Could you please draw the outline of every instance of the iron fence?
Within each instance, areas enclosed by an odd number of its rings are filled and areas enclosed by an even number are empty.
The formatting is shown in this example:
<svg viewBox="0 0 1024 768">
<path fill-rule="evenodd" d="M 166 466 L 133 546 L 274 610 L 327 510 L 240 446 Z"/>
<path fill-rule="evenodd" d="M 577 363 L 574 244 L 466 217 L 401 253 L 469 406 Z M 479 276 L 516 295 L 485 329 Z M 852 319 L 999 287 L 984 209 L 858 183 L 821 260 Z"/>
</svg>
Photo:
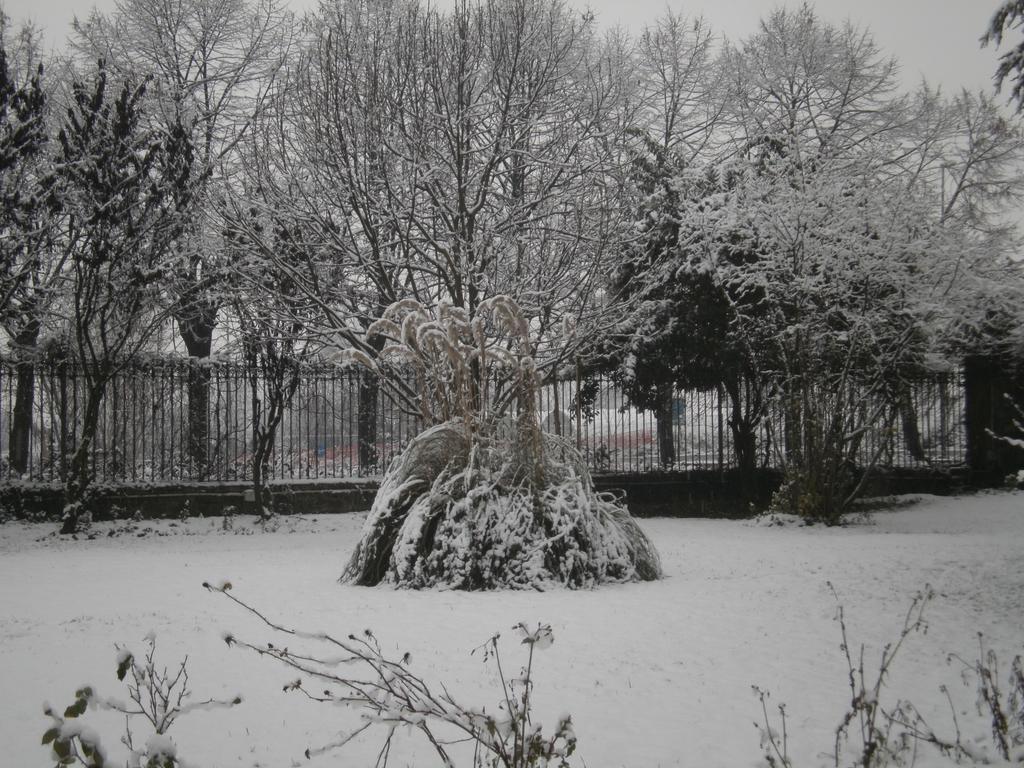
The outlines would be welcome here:
<svg viewBox="0 0 1024 768">
<path fill-rule="evenodd" d="M 584 455 L 593 471 L 629 472 L 678 471 L 734 468 L 738 463 L 730 424 L 731 402 L 723 389 L 693 390 L 675 389 L 665 410 L 667 436 L 664 446 L 660 438 L 658 420 L 652 411 L 635 408 L 619 385 L 602 377 L 581 382 L 562 381 L 544 386 L 539 394 L 544 429 L 570 438 Z M 856 455 L 856 463 L 865 465 L 876 455 L 878 465 L 887 468 L 954 466 L 966 462 L 965 394 L 961 372 L 938 373 L 912 383 L 890 429 L 866 429 Z M 784 412 L 777 405 L 769 407 L 754 429 L 758 467 L 778 467 L 787 449 Z M 861 400 L 856 406 L 867 411 L 872 403 Z"/>
<path fill-rule="evenodd" d="M 107 387 L 89 460 L 96 477 L 101 482 L 225 481 L 252 479 L 253 423 L 256 413 L 265 418 L 269 379 L 237 362 L 197 362 L 176 359 L 132 363 L 116 374 Z M 338 478 L 377 475 L 421 427 L 420 420 L 397 406 L 367 373 L 329 365 L 305 365 L 279 423 L 269 468 L 270 479 Z M 35 480 L 54 481 L 63 479 L 81 437 L 88 383 L 81 371 L 69 365 L 38 363 L 33 366 L 34 379 L 30 397 L 31 428 L 20 436 L 12 432 L 19 401 L 17 363 L 4 359 L 0 363 L 0 477 L 20 476 Z M 206 392 L 202 409 L 190 408 L 189 390 L 198 383 Z M 23 466 L 17 467 L 12 449 L 17 439 L 28 443 Z M 25 409 L 25 392 L 21 392 L 21 409 Z M 366 390 L 378 392 L 376 397 L 366 397 Z M 360 451 L 360 434 L 367 445 Z"/>
<path fill-rule="evenodd" d="M 254 412 L 267 398 L 267 380 L 238 362 L 171 360 L 142 361 L 124 367 L 109 384 L 102 405 L 95 442 L 88 455 L 97 479 L 109 483 L 251 480 Z M 599 377 L 582 381 L 562 381 L 542 386 L 538 396 L 543 428 L 572 440 L 595 472 L 648 472 L 659 470 L 725 469 L 736 465 L 727 398 L 718 390 L 673 391 L 661 430 L 654 413 L 635 408 L 614 381 Z M 362 370 L 331 365 L 305 365 L 296 390 L 283 414 L 270 462 L 269 480 L 377 476 L 423 425 L 417 415 L 402 408 Z M 45 362 L 23 363 L 0 358 L 0 479 L 63 480 L 81 435 L 87 380 L 71 365 Z M 915 429 L 871 430 L 860 447 L 863 457 L 880 453 L 880 465 L 891 467 L 959 464 L 965 460 L 964 391 L 961 376 L 955 372 L 916 382 L 910 389 L 903 421 L 909 416 Z M 776 466 L 783 415 L 770 411 L 757 427 L 758 465 Z M 191 406 L 189 394 L 198 385 L 205 391 L 205 403 Z"/>
</svg>

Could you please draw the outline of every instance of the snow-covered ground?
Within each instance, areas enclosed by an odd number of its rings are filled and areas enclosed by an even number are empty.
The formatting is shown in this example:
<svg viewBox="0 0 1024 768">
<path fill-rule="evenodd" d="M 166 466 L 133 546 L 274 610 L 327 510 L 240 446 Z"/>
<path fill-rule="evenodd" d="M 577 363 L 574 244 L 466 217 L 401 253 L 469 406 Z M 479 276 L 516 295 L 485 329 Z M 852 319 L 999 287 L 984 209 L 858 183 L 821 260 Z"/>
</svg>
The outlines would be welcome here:
<svg viewBox="0 0 1024 768">
<path fill-rule="evenodd" d="M 987 732 L 987 722 L 972 714 L 975 696 L 945 658 L 950 651 L 975 659 L 979 631 L 1004 662 L 1024 650 L 1024 493 L 994 493 L 961 498 L 925 498 L 845 528 L 778 526 L 722 520 L 652 519 L 641 522 L 659 547 L 667 575 L 663 581 L 577 592 L 519 593 L 414 592 L 342 586 L 335 581 L 357 537 L 363 515 L 289 519 L 271 534 L 240 520 L 226 533 L 219 519 L 148 523 L 113 537 L 100 525 L 94 540 L 71 541 L 49 535 L 54 526 L 7 523 L 0 533 L 0 765 L 25 767 L 50 765 L 39 740 L 48 723 L 41 710 L 44 700 L 63 710 L 80 684 L 91 683 L 103 694 L 125 696 L 115 677 L 115 642 L 142 650 L 145 633 L 156 632 L 159 658 L 169 666 L 188 653 L 192 687 L 198 697 L 244 694 L 244 704 L 231 710 L 193 713 L 171 731 L 183 756 L 201 766 L 373 765 L 379 739 L 364 738 L 336 756 L 305 762 L 304 749 L 328 742 L 356 723 L 354 713 L 281 691 L 294 673 L 221 641 L 225 628 L 251 641 L 278 640 L 225 598 L 201 589 L 203 580 L 231 580 L 235 594 L 289 625 L 341 635 L 370 627 L 396 658 L 411 651 L 413 671 L 470 703 L 495 706 L 499 693 L 494 671 L 470 652 L 496 631 L 505 632 L 504 663 L 514 669 L 523 658 L 509 628 L 518 621 L 551 623 L 556 643 L 535 659 L 537 713 L 548 724 L 564 711 L 572 714 L 580 744 L 574 764 L 597 768 L 676 766 L 752 766 L 758 763 L 760 706 L 750 686 L 770 689 L 773 702 L 787 702 L 791 753 L 799 766 L 824 764 L 837 723 L 849 701 L 830 581 L 842 598 L 852 643 L 865 643 L 870 664 L 885 643 L 896 638 L 913 593 L 930 583 L 937 595 L 927 610 L 928 633 L 911 636 L 896 663 L 888 691 L 910 699 L 938 730 L 952 730 L 940 685 L 948 682 L 967 734 Z M 414 732 L 401 737 L 391 765 L 435 766 L 436 762 Z M 117 755 L 120 721 L 110 713 L 86 715 L 102 733 L 107 750 Z"/>
</svg>

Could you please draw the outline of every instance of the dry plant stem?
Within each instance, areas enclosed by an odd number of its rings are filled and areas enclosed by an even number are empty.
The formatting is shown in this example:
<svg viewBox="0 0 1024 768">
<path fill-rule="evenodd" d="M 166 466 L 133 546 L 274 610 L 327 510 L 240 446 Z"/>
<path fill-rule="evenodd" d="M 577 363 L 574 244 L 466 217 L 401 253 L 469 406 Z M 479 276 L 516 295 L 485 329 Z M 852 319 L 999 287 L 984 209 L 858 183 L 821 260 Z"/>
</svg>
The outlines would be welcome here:
<svg viewBox="0 0 1024 768">
<path fill-rule="evenodd" d="M 1014 658 L 1009 679 L 1010 693 L 1004 696 L 999 686 L 999 673 L 998 660 L 994 651 L 985 647 L 983 635 L 978 632 L 979 657 L 971 664 L 957 654 L 951 654 L 949 659 L 958 661 L 965 670 L 974 674 L 977 679 L 978 705 L 980 711 L 983 705 L 989 716 L 993 741 L 1001 757 L 1008 762 L 1011 758 L 1011 747 L 1024 741 L 1024 669 L 1020 655 Z M 958 731 L 957 744 L 960 744 Z M 1014 734 L 1015 727 L 1018 732 Z"/>
<path fill-rule="evenodd" d="M 341 748 L 375 724 L 386 726 L 387 732 L 376 760 L 376 766 L 387 766 L 395 729 L 402 724 L 416 728 L 425 736 L 443 765 L 454 765 L 447 748 L 456 743 L 474 742 L 474 766 L 504 766 L 512 768 L 554 764 L 535 761 L 553 757 L 568 757 L 575 745 L 570 719 L 564 717 L 555 736 L 544 741 L 539 732 L 528 732 L 533 650 L 534 643 L 549 639 L 550 627 L 539 627 L 533 635 L 521 624 L 525 643 L 530 644 L 529 657 L 520 682 L 508 680 L 502 670 L 496 635 L 484 645 L 485 661 L 492 653 L 498 665 L 511 731 L 502 732 L 502 722 L 483 710 L 476 710 L 459 705 L 443 685 L 441 694 L 434 694 L 425 682 L 407 669 L 408 653 L 399 663 L 384 658 L 379 642 L 368 629 L 359 637 L 350 634 L 346 640 L 340 640 L 325 633 L 306 633 L 279 624 L 229 592 L 231 585 L 214 586 L 204 582 L 206 590 L 222 594 L 274 631 L 300 639 L 325 642 L 344 652 L 338 658 L 324 658 L 293 652 L 270 643 L 259 646 L 230 635 L 225 637 L 226 642 L 275 659 L 306 676 L 341 689 L 337 694 L 328 689 L 316 692 L 306 687 L 301 678 L 284 686 L 285 691 L 298 691 L 313 701 L 351 704 L 364 710 L 365 723 L 339 740 L 314 750 L 307 750 L 307 757 Z M 365 665 L 371 673 L 364 679 L 331 670 L 346 664 Z M 434 731 L 434 725 L 445 725 L 461 735 L 455 738 L 444 738 Z M 515 697 L 512 688 L 521 682 L 524 694 Z"/>
<path fill-rule="evenodd" d="M 864 768 L 871 768 L 877 750 L 885 747 L 891 727 L 897 720 L 885 713 L 880 704 L 881 690 L 894 660 L 907 637 L 918 631 L 926 631 L 927 625 L 923 616 L 925 607 L 935 594 L 927 584 L 925 589 L 914 597 L 907 611 L 899 637 L 895 643 L 888 643 L 882 650 L 877 677 L 869 684 L 865 670 L 864 659 L 865 647 L 861 644 L 855 667 L 849 644 L 843 605 L 838 605 L 837 616 L 841 631 L 841 646 L 847 663 L 849 688 L 852 695 L 851 707 L 835 730 L 834 763 L 839 768 L 841 744 L 848 736 L 850 725 L 854 720 L 858 721 L 863 750 L 859 763 Z M 833 585 L 829 581 L 828 586 L 838 603 L 839 597 Z"/>
<path fill-rule="evenodd" d="M 840 623 L 843 653 L 846 659 L 851 702 L 835 733 L 833 764 L 838 768 L 841 764 L 841 749 L 854 723 L 859 727 L 861 751 L 852 765 L 861 768 L 881 768 L 892 765 L 915 765 L 921 743 L 931 745 L 942 755 L 959 764 L 1019 763 L 1024 755 L 1024 663 L 1019 655 L 1014 658 L 1009 680 L 1010 692 L 1006 695 L 998 686 L 999 670 L 995 653 L 987 649 L 979 633 L 979 658 L 972 663 L 953 653 L 948 659 L 958 661 L 964 669 L 965 683 L 969 676 L 977 679 L 978 713 L 990 716 L 991 738 L 999 759 L 990 754 L 985 746 L 972 740 L 964 741 L 955 704 L 946 685 L 940 687 L 948 705 L 953 728 L 953 739 L 940 736 L 910 701 L 899 700 L 889 709 L 881 705 L 881 694 L 891 666 L 908 636 L 916 632 L 927 632 L 924 610 L 935 594 L 928 585 L 912 599 L 898 638 L 884 647 L 880 657 L 877 675 L 869 680 L 865 668 L 865 647 L 861 645 L 856 663 L 850 649 L 842 605 L 838 609 L 836 619 Z M 786 715 L 784 707 L 779 706 L 782 728 L 781 740 L 772 728 L 767 703 L 768 693 L 755 686 L 753 690 L 760 698 L 764 726 L 761 730 L 764 757 L 771 768 L 792 768 L 787 751 Z"/>
<path fill-rule="evenodd" d="M 792 763 L 788 755 L 788 740 L 786 712 L 784 703 L 778 706 L 782 731 L 781 741 L 777 736 L 770 724 L 770 718 L 767 707 L 767 700 L 770 694 L 757 686 L 752 686 L 753 690 L 758 697 L 761 705 L 764 727 L 762 731 L 762 747 L 766 744 L 770 749 L 766 751 L 765 756 L 770 768 L 792 768 Z M 756 722 L 754 727 L 759 727 Z"/>
</svg>

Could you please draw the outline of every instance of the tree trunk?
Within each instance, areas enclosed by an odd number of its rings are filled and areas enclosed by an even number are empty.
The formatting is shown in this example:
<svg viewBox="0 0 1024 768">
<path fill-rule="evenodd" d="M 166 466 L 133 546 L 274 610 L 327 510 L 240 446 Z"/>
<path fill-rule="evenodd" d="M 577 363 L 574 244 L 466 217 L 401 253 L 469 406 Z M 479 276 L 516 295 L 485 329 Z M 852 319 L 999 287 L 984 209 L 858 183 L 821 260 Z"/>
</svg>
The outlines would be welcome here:
<svg viewBox="0 0 1024 768">
<path fill-rule="evenodd" d="M 16 386 L 11 425 L 9 433 L 9 458 L 11 469 L 19 475 L 23 475 L 28 472 L 31 440 L 32 412 L 34 405 L 35 368 L 32 361 L 21 357 L 16 364 Z"/>
<path fill-rule="evenodd" d="M 973 355 L 964 360 L 965 420 L 967 459 L 970 468 L 982 481 L 994 483 L 1001 481 L 1004 476 L 1019 468 L 1020 450 L 997 437 L 1015 433 L 1012 399 L 1020 403 L 1024 398 L 1024 385 L 1013 375 L 1012 362 L 990 355 Z"/>
<path fill-rule="evenodd" d="M 252 408 L 253 458 L 252 462 L 254 495 L 260 517 L 267 518 L 274 512 L 272 493 L 267 483 L 270 477 L 270 464 L 278 429 L 300 383 L 300 369 L 297 360 L 268 355 L 261 365 L 258 357 L 250 354 L 248 361 Z M 264 377 L 263 383 L 264 400 L 260 399 L 260 372 Z"/>
<path fill-rule="evenodd" d="M 380 384 L 376 375 L 361 370 L 358 383 L 357 424 L 358 463 L 358 474 L 363 475 L 372 473 L 376 470 L 380 458 L 377 446 L 378 437 L 377 420 L 380 392 Z M 382 336 L 375 336 L 369 343 L 378 354 L 385 344 Z M 378 306 L 378 317 L 383 314 L 384 308 Z"/>
<path fill-rule="evenodd" d="M 179 333 L 191 358 L 187 380 L 188 410 L 188 433 L 187 444 L 193 475 L 198 480 L 206 480 L 209 469 L 209 389 L 211 377 L 210 369 L 198 361 L 209 357 L 212 347 L 212 337 L 216 322 L 217 311 L 215 307 L 207 306 L 179 316 L 178 321 Z"/>
<path fill-rule="evenodd" d="M 246 357 L 251 403 L 250 415 L 252 436 L 252 458 L 251 462 L 254 499 L 257 514 L 262 518 L 269 514 L 266 482 L 269 466 L 269 454 L 273 446 L 274 436 L 268 413 L 268 424 L 264 426 L 263 421 L 265 410 L 269 410 L 269 402 L 266 409 L 260 395 L 260 378 L 261 368 L 257 354 L 249 353 Z M 269 366 L 263 366 L 263 373 L 266 378 L 265 393 L 270 387 L 270 377 Z"/>
<path fill-rule="evenodd" d="M 17 353 L 15 398 L 9 435 L 9 459 L 12 469 L 21 476 L 29 470 L 32 421 L 32 413 L 34 405 L 35 373 L 35 363 L 34 359 L 40 326 L 39 321 L 32 321 L 13 338 Z"/>
<path fill-rule="evenodd" d="M 64 488 L 65 503 L 62 521 L 61 534 L 70 534 L 79 531 L 81 518 L 88 512 L 88 496 L 94 477 L 90 464 L 92 447 L 94 443 L 101 413 L 101 406 L 109 376 L 105 375 L 91 382 L 86 394 L 86 402 L 83 418 L 81 435 L 71 460 Z"/>
<path fill-rule="evenodd" d="M 254 453 L 253 464 L 253 478 L 254 500 L 257 513 L 262 520 L 269 517 L 273 508 L 272 492 L 267 484 L 269 473 L 269 454 L 273 447 L 273 434 L 265 445 L 261 444 Z"/>
<path fill-rule="evenodd" d="M 669 384 L 662 384 L 658 386 L 657 399 L 657 404 L 655 412 L 660 463 L 663 469 L 670 469 L 676 463 L 676 454 L 673 436 L 673 386 Z"/>
<path fill-rule="evenodd" d="M 189 365 L 186 385 L 188 400 L 188 437 L 187 441 L 188 453 L 192 466 L 193 477 L 197 480 L 207 480 L 209 469 L 209 389 L 211 378 L 211 371 L 209 367 L 194 360 Z"/>
<path fill-rule="evenodd" d="M 783 454 L 787 465 L 792 463 L 801 464 L 805 449 L 810 446 L 805 446 L 805 422 L 803 381 L 797 378 L 792 378 L 784 383 L 783 394 L 784 447 Z"/>
<path fill-rule="evenodd" d="M 899 415 L 905 443 L 908 452 L 917 462 L 924 462 L 926 457 L 920 432 L 918 415 L 912 399 L 909 387 L 903 383 L 900 388 L 898 399 Z"/>
<path fill-rule="evenodd" d="M 359 475 L 372 474 L 378 462 L 377 437 L 378 439 L 377 418 L 379 395 L 379 383 L 375 375 L 363 372 L 359 378 L 357 427 L 358 427 L 358 455 Z"/>
<path fill-rule="evenodd" d="M 748 409 L 753 410 L 754 415 L 745 414 L 744 403 L 740 390 L 741 382 L 734 380 L 725 382 L 724 387 L 729 397 L 731 413 L 728 422 L 733 441 L 733 447 L 736 459 L 739 478 L 739 492 L 742 500 L 749 502 L 756 500 L 758 490 L 756 481 L 757 459 L 756 426 L 759 420 L 757 407 L 750 408 L 750 402 L 747 403 Z M 750 401 L 749 384 L 747 392 Z"/>
</svg>

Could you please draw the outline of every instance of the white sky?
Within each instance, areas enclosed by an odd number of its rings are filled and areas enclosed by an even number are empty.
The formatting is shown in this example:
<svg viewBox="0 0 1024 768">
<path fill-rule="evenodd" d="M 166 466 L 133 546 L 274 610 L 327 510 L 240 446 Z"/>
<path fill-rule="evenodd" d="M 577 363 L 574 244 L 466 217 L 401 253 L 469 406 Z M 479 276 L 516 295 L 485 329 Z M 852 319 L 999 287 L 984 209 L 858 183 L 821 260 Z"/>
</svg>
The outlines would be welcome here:
<svg viewBox="0 0 1024 768">
<path fill-rule="evenodd" d="M 989 90 L 997 56 L 991 48 L 981 50 L 978 41 L 1001 0 L 817 0 L 813 4 L 822 18 L 836 24 L 848 18 L 871 29 L 880 47 L 898 58 L 902 64 L 904 81 L 911 88 L 924 76 L 933 84 L 942 85 L 947 92 L 965 88 Z M 589 4 L 604 25 L 620 24 L 634 30 L 653 20 L 668 6 L 689 15 L 703 14 L 716 30 L 733 40 L 741 39 L 754 31 L 761 16 L 779 4 L 797 5 L 797 0 L 782 4 L 774 0 L 691 0 L 679 3 L 662 0 L 630 0 L 626 3 L 609 0 L 592 0 Z M 1 0 L 0 4 L 14 20 L 31 18 L 46 29 L 49 43 L 58 46 L 65 37 L 73 14 L 84 16 L 93 5 L 105 11 L 114 7 L 113 0 Z M 317 0 L 289 0 L 296 11 L 313 7 Z M 584 3 L 570 0 L 570 4 L 582 7 Z"/>
</svg>

